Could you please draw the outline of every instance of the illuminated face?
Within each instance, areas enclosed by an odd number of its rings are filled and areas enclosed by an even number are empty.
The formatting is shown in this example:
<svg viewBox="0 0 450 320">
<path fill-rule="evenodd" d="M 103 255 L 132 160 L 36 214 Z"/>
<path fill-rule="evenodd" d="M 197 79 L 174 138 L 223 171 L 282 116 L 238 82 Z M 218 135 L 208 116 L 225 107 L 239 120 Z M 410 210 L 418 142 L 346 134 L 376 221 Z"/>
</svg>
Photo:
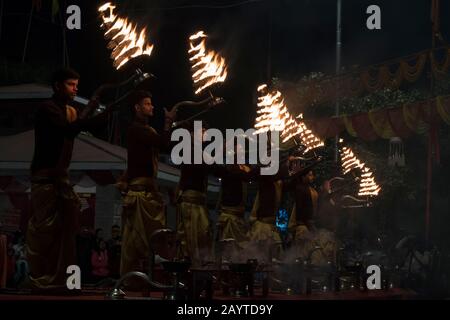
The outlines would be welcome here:
<svg viewBox="0 0 450 320">
<path fill-rule="evenodd" d="M 68 79 L 66 80 L 65 80 L 61 83 L 57 83 L 55 87 L 56 87 L 56 92 L 63 97 L 67 99 L 73 100 L 77 94 L 78 88 L 78 84 L 79 80 L 77 79 Z"/>
<path fill-rule="evenodd" d="M 135 105 L 136 112 L 140 115 L 142 116 L 146 116 L 148 117 L 153 116 L 153 111 L 154 107 L 152 104 L 151 98 L 149 97 L 145 97 L 147 98 L 142 99 L 139 103 Z"/>
</svg>

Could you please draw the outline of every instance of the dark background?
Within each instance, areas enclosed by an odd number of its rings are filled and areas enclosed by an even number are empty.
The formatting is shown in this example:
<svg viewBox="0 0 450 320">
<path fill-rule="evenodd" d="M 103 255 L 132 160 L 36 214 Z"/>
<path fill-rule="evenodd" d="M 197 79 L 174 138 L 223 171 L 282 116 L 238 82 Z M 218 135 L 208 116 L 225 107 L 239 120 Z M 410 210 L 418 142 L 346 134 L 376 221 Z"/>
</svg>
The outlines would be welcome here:
<svg viewBox="0 0 450 320">
<path fill-rule="evenodd" d="M 151 1 L 118 1 L 117 12 L 148 28 L 148 35 L 155 46 L 151 57 L 146 60 L 146 69 L 158 77 L 151 84 L 155 105 L 161 109 L 182 100 L 199 98 L 194 97 L 187 51 L 187 39 L 189 35 L 201 29 L 209 34 L 208 47 L 219 52 L 227 60 L 229 76 L 218 92 L 226 98 L 229 104 L 208 117 L 212 125 L 221 128 L 252 127 L 255 113 L 256 86 L 274 77 L 289 80 L 295 80 L 313 72 L 335 73 L 336 37 L 336 0 L 293 0 L 213 1 L 197 0 Z M 431 47 L 430 0 L 386 0 L 382 1 L 354 0 L 342 0 L 342 66 L 368 65 L 419 51 Z M 36 70 L 40 68 L 43 80 L 48 79 L 49 71 L 63 64 L 63 33 L 61 22 L 65 23 L 67 16 L 64 9 L 72 3 L 81 6 L 82 19 L 82 30 L 66 30 L 69 65 L 81 73 L 80 92 L 81 96 L 88 96 L 103 82 L 124 79 L 127 72 L 114 70 L 99 23 L 96 8 L 105 1 L 60 0 L 60 12 L 52 21 L 50 0 L 42 0 L 42 8 L 33 14 L 25 60 L 25 64 Z M 21 63 L 32 1 L 15 1 L 3 1 L 3 13 L 0 37 L 0 57 L 9 63 Z M 382 30 L 370 30 L 366 29 L 367 7 L 373 4 L 381 6 Z M 444 38 L 449 34 L 449 23 L 445 16 L 450 8 L 448 1 L 441 1 L 441 28 Z M 2 83 L 12 80 L 0 79 Z"/>
<path fill-rule="evenodd" d="M 247 128 L 253 126 L 256 112 L 256 87 L 275 78 L 294 82 L 314 71 L 333 76 L 336 70 L 336 0 L 165 0 L 134 0 L 129 1 L 116 1 L 118 14 L 128 17 L 140 26 L 147 26 L 149 39 L 155 45 L 151 57 L 144 59 L 146 71 L 151 72 L 158 77 L 149 84 L 158 110 L 153 125 L 158 128 L 162 122 L 162 108 L 171 106 L 180 100 L 199 100 L 204 97 L 194 97 L 188 54 L 188 36 L 203 29 L 209 36 L 207 46 L 223 55 L 228 65 L 228 79 L 215 93 L 222 95 L 227 101 L 227 105 L 212 112 L 207 117 L 211 126 L 219 128 Z M 51 19 L 51 0 L 42 0 L 42 9 L 33 13 L 25 58 L 22 63 L 25 41 L 30 18 L 31 0 L 0 0 L 2 6 L 0 28 L 0 85 L 34 82 L 48 82 L 52 71 L 66 62 L 81 73 L 80 95 L 88 98 L 101 83 L 125 80 L 130 70 L 114 70 L 96 9 L 105 1 L 81 0 L 60 0 L 60 13 Z M 342 66 L 346 69 L 356 66 L 367 66 L 432 48 L 430 0 L 342 0 Z M 375 155 L 381 165 L 370 164 L 385 192 L 379 198 L 384 206 L 373 208 L 361 217 L 371 216 L 384 220 L 384 225 L 393 225 L 418 230 L 423 233 L 426 192 L 427 135 L 415 135 L 405 143 L 407 167 L 395 176 L 397 184 L 389 190 L 385 182 L 393 177 L 383 174 L 388 156 L 388 141 L 382 140 L 368 144 L 358 139 L 355 143 Z M 441 164 L 433 166 L 431 229 L 436 239 L 448 249 L 450 242 L 448 230 L 450 201 L 448 185 L 449 159 L 448 126 L 443 126 L 440 138 L 442 145 Z M 82 30 L 65 30 L 67 56 L 63 49 L 64 27 L 67 17 L 65 9 L 70 3 L 81 6 Z M 367 7 L 374 4 L 381 7 L 382 30 L 370 30 L 366 29 Z M 450 26 L 448 17 L 450 1 L 442 0 L 440 4 L 441 30 L 445 45 L 450 38 Z M 423 79 L 413 85 L 428 93 L 430 80 L 425 71 Z M 320 106 L 328 109 L 326 114 L 334 114 L 334 104 Z M 380 223 L 366 229 L 376 235 Z M 413 189 L 415 197 L 407 198 L 405 189 Z M 368 154 L 361 152 L 357 155 L 363 157 Z"/>
</svg>

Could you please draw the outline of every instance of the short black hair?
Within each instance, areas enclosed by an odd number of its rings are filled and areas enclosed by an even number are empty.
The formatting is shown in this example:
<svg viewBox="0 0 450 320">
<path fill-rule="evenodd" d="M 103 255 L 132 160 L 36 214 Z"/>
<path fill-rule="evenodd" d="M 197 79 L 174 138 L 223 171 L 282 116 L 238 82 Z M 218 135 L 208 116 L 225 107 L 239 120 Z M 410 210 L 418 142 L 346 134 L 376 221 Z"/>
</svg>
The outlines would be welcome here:
<svg viewBox="0 0 450 320">
<path fill-rule="evenodd" d="M 61 68 L 54 72 L 52 79 L 52 86 L 55 91 L 55 83 L 61 83 L 69 79 L 79 79 L 80 75 L 74 70 L 70 68 Z"/>
<path fill-rule="evenodd" d="M 133 93 L 132 101 L 133 107 L 135 104 L 139 104 L 143 99 L 148 98 L 152 98 L 152 94 L 148 91 L 142 90 L 138 90 Z"/>
<path fill-rule="evenodd" d="M 132 93 L 130 98 L 131 106 L 130 106 L 132 114 L 134 115 L 136 114 L 135 105 L 140 103 L 143 99 L 148 98 L 152 98 L 152 94 L 148 91 L 144 90 L 137 90 Z"/>
</svg>

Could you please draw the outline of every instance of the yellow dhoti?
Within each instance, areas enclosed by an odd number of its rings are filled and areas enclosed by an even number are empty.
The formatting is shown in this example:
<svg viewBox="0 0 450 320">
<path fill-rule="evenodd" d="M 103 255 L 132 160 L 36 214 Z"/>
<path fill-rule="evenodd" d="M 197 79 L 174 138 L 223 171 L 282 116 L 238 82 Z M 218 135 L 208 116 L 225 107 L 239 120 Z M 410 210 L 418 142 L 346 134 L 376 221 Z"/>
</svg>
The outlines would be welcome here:
<svg viewBox="0 0 450 320">
<path fill-rule="evenodd" d="M 219 217 L 218 222 L 220 226 L 221 232 L 220 239 L 224 239 L 231 238 L 235 239 L 236 243 L 240 245 L 244 242 L 248 241 L 248 234 L 247 225 L 244 217 L 245 211 L 245 207 L 241 206 L 237 207 L 221 206 L 219 213 Z"/>
<path fill-rule="evenodd" d="M 124 199 L 123 222 L 123 231 L 120 270 L 121 275 L 131 271 L 142 271 L 141 262 L 149 258 L 150 254 L 150 237 L 154 231 L 165 227 L 165 214 L 163 201 L 160 195 L 155 190 L 151 190 L 152 180 L 145 178 L 138 178 L 131 181 L 129 185 L 129 189 Z"/>
<path fill-rule="evenodd" d="M 281 241 L 281 238 L 275 224 L 274 218 L 270 218 L 266 219 L 262 219 L 256 220 L 253 224 L 249 235 L 250 241 L 254 242 L 263 241 L 269 241 L 277 242 Z"/>
<path fill-rule="evenodd" d="M 258 250 L 256 257 L 263 260 L 270 262 L 273 257 L 279 258 L 282 250 L 282 243 L 280 235 L 276 227 L 275 222 L 275 218 L 261 218 L 253 222 L 249 235 L 250 244 L 249 247 L 249 253 L 251 253 L 254 249 Z M 251 258 L 256 258 L 254 257 L 248 257 Z"/>
<path fill-rule="evenodd" d="M 280 257 L 282 250 L 282 243 L 280 235 L 276 225 L 276 218 L 280 203 L 282 194 L 282 181 L 274 181 L 274 203 L 273 210 L 268 216 L 265 207 L 261 207 L 260 195 L 260 191 L 257 193 L 251 213 L 251 229 L 249 233 L 250 246 L 255 247 L 259 250 L 264 259 L 271 260 L 272 257 Z M 260 216 L 263 211 L 265 215 Z"/>
<path fill-rule="evenodd" d="M 30 269 L 30 279 L 32 287 L 45 289 L 55 287 L 65 287 L 67 275 L 66 273 L 68 265 L 76 265 L 76 234 L 78 227 L 78 220 L 80 209 L 80 201 L 69 182 L 68 178 L 51 178 L 40 176 L 33 176 L 32 181 L 31 194 L 32 216 L 29 221 L 26 238 L 27 250 L 27 257 Z"/>
<path fill-rule="evenodd" d="M 177 236 L 180 242 L 182 254 L 190 257 L 193 266 L 200 266 L 202 261 L 207 261 L 212 258 L 211 253 L 212 238 L 209 223 L 208 210 L 206 206 L 206 198 L 205 194 L 194 190 L 184 190 L 180 196 L 177 208 Z"/>
<path fill-rule="evenodd" d="M 289 227 L 292 231 L 293 235 L 293 244 L 297 257 L 304 259 L 311 259 L 311 263 L 315 265 L 324 265 L 330 262 L 336 263 L 336 258 L 338 243 L 334 232 L 329 231 L 325 229 L 310 230 L 305 224 L 296 224 L 296 206 L 294 205 L 289 221 Z"/>
<path fill-rule="evenodd" d="M 334 233 L 324 229 L 319 229 L 311 232 L 305 225 L 300 225 L 295 228 L 293 244 L 295 248 L 298 257 L 305 259 L 310 259 L 310 262 L 315 265 L 325 265 L 329 262 L 335 263 L 336 261 L 337 248 L 338 244 Z"/>
<path fill-rule="evenodd" d="M 252 225 L 251 230 L 249 236 L 251 241 L 265 241 L 270 240 L 276 242 L 280 242 L 281 238 L 278 231 L 276 227 L 276 218 L 282 195 L 282 183 L 283 182 L 279 181 L 274 182 L 275 201 L 274 210 L 268 217 L 267 215 L 260 217 L 257 212 L 264 211 L 264 208 L 260 208 L 260 192 L 257 193 L 253 207 L 251 212 L 251 216 L 250 220 L 255 221 Z"/>
</svg>

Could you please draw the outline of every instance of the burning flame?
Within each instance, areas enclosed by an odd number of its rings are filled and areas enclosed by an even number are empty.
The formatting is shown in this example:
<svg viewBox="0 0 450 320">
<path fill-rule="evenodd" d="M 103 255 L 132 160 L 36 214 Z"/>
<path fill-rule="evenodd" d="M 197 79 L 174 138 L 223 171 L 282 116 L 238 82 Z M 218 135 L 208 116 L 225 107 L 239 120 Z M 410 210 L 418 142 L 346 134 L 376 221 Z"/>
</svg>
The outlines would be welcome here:
<svg viewBox="0 0 450 320">
<path fill-rule="evenodd" d="M 113 12 L 116 7 L 117 6 L 113 5 L 109 2 L 104 4 L 97 10 L 102 14 L 103 25 L 102 23 L 101 27 L 107 26 L 106 25 L 114 22 L 114 21 L 117 17 Z M 109 16 L 106 16 L 104 12 L 109 11 Z"/>
<path fill-rule="evenodd" d="M 362 163 L 359 159 L 358 160 L 351 149 L 345 146 L 340 149 L 341 153 L 341 157 L 343 172 L 344 175 L 351 171 L 353 169 L 358 168 L 363 169 L 365 165 L 366 164 Z"/>
<path fill-rule="evenodd" d="M 360 189 L 358 193 L 359 196 L 374 196 L 378 195 L 378 194 L 381 189 L 376 183 L 369 168 L 365 167 L 367 168 L 364 168 L 361 177 Z"/>
<path fill-rule="evenodd" d="M 262 85 L 258 87 L 258 92 L 261 94 L 267 93 L 266 94 L 258 97 L 258 101 L 257 105 L 259 108 L 256 113 L 260 115 L 256 118 L 255 127 L 255 134 L 263 133 L 269 131 L 281 131 L 285 129 L 284 119 L 283 115 L 287 110 L 281 95 L 280 91 L 272 92 L 268 92 L 267 85 Z"/>
<path fill-rule="evenodd" d="M 302 142 L 307 148 L 305 152 L 324 145 L 323 142 L 314 135 L 306 126 L 302 121 L 300 122 L 295 119 L 289 112 L 280 92 L 276 91 L 270 92 L 266 84 L 258 86 L 259 97 L 257 106 L 260 108 L 257 111 L 258 116 L 255 122 L 256 134 L 274 130 L 277 131 L 282 131 L 281 136 L 282 142 L 286 142 L 293 137 L 299 135 Z"/>
<path fill-rule="evenodd" d="M 302 142 L 307 148 L 305 151 L 311 150 L 317 148 L 324 146 L 324 142 L 314 135 L 310 129 L 309 130 L 303 121 L 300 122 L 296 121 L 295 121 L 299 127 L 300 129 L 300 137 Z M 303 119 L 303 115 L 301 115 L 300 119 Z"/>
<path fill-rule="evenodd" d="M 199 32 L 189 37 L 190 44 L 190 48 L 188 52 L 191 55 L 190 60 L 192 64 L 192 78 L 196 89 L 195 94 L 198 94 L 208 87 L 219 82 L 224 82 L 227 76 L 227 72 L 224 58 L 212 51 L 206 51 L 206 41 L 207 35 L 202 31 Z"/>
<path fill-rule="evenodd" d="M 354 169 L 358 168 L 362 171 L 361 175 L 361 179 L 358 194 L 358 196 L 377 196 L 381 188 L 375 181 L 371 171 L 367 166 L 356 157 L 351 149 L 345 146 L 340 149 L 343 173 L 344 175 Z M 342 142 L 342 139 L 339 141 Z"/>
<path fill-rule="evenodd" d="M 153 45 L 149 44 L 146 37 L 146 27 L 138 31 L 137 26 L 130 22 L 125 18 L 121 18 L 114 14 L 115 6 L 108 2 L 101 6 L 98 10 L 100 12 L 103 23 L 100 26 L 105 29 L 104 37 L 111 42 L 108 43 L 108 48 L 113 50 L 110 57 L 114 60 L 113 64 L 116 69 L 120 69 L 124 65 L 131 59 L 138 56 L 145 55 L 150 56 L 153 49 Z"/>
</svg>

